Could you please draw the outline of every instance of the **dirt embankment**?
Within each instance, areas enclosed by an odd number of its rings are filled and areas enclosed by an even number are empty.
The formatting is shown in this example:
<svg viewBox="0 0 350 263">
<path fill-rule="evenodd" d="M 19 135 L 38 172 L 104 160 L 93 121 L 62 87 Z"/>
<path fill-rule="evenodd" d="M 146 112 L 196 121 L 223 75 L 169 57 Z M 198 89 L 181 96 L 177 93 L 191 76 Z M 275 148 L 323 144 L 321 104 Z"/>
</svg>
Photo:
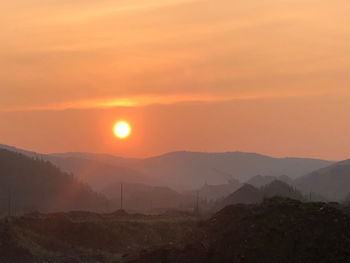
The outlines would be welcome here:
<svg viewBox="0 0 350 263">
<path fill-rule="evenodd" d="M 142 251 L 154 250 L 164 246 L 178 247 L 190 241 L 196 228 L 197 220 L 191 217 L 148 216 L 138 215 L 128 215 L 120 212 L 112 214 L 100 214 L 85 212 L 73 212 L 69 213 L 43 214 L 34 214 L 0 222 L 0 263 L 42 263 L 46 262 L 69 263 L 95 262 L 107 263 L 122 262 Z"/>
<path fill-rule="evenodd" d="M 308 263 L 312 262 L 323 263 L 335 262 L 340 263 L 350 262 L 350 218 L 341 211 L 331 205 L 323 203 L 305 203 L 288 199 L 275 198 L 264 201 L 261 205 L 235 205 L 224 208 L 201 226 L 200 235 L 195 242 L 183 249 L 170 248 L 159 250 L 141 255 L 139 259 L 129 262 L 136 263 L 188 263 L 198 262 L 205 263 L 230 263 L 235 262 L 258 263 Z"/>
</svg>

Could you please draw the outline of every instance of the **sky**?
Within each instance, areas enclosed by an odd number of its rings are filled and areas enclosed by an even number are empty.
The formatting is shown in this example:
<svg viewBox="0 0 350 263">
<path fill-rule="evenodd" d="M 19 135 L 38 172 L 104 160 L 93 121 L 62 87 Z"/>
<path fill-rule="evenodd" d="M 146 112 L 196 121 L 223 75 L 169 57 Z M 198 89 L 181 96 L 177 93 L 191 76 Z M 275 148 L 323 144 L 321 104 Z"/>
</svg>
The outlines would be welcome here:
<svg viewBox="0 0 350 263">
<path fill-rule="evenodd" d="M 128 157 L 145 157 L 178 150 L 203 151 L 209 152 L 238 151 L 258 152 L 278 157 L 295 156 L 338 160 L 350 158 L 350 2 L 345 0 L 114 0 L 1 0 L 0 16 L 0 143 L 7 144 L 44 153 L 75 151 L 102 152 Z M 131 136 L 122 141 L 113 135 L 113 124 L 119 120 L 128 120 L 132 129 Z"/>
</svg>

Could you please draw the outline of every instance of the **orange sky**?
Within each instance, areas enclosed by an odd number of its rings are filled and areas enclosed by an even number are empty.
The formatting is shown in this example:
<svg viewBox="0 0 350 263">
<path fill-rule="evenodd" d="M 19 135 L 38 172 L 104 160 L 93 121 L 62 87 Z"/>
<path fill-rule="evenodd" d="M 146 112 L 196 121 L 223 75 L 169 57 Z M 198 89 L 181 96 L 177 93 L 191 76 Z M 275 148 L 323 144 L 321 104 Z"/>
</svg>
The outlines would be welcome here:
<svg viewBox="0 0 350 263">
<path fill-rule="evenodd" d="M 98 0 L 10 0 L 1 0 L 0 16 L 0 142 L 43 152 L 76 151 L 106 152 L 124 156 L 148 156 L 175 150 L 220 151 L 238 150 L 259 152 L 276 156 L 299 156 L 318 157 L 337 160 L 350 157 L 350 35 L 349 18 L 350 4 L 348 0 L 237 0 Z M 113 123 L 121 118 L 131 122 L 133 130 L 132 136 L 126 140 L 117 140 L 112 133 Z"/>
</svg>

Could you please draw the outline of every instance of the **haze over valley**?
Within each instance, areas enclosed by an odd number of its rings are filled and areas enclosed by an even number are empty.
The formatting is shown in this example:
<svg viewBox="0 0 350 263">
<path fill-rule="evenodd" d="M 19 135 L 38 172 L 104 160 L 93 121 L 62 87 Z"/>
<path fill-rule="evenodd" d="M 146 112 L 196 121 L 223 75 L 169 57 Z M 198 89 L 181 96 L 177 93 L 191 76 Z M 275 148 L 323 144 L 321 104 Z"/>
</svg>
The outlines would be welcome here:
<svg viewBox="0 0 350 263">
<path fill-rule="evenodd" d="M 350 48 L 350 0 L 84 0 L 0 0 L 0 263 L 350 263 Z"/>
<path fill-rule="evenodd" d="M 123 187 L 124 209 L 134 212 L 151 213 L 169 210 L 180 210 L 189 211 L 193 210 L 198 200 L 203 203 L 203 209 L 212 210 L 218 204 L 237 190 L 242 191 L 247 184 L 259 190 L 280 181 L 299 192 L 303 199 L 335 201 L 344 201 L 349 193 L 346 186 L 349 183 L 346 178 L 347 161 L 337 163 L 325 160 L 301 158 L 275 158 L 254 153 L 232 152 L 220 153 L 174 152 L 150 158 L 138 159 L 124 158 L 105 154 L 83 153 L 65 153 L 43 154 L 20 149 L 12 146 L 1 145 L 4 154 L 16 153 L 30 158 L 34 158 L 33 162 L 52 163 L 57 169 L 56 173 L 67 174 L 78 184 L 84 185 L 100 198 L 100 205 L 91 205 L 92 209 L 96 211 L 112 211 L 120 208 L 121 186 Z M 16 185 L 11 189 L 14 200 L 18 199 Z M 36 206 L 35 202 L 31 204 L 32 210 L 41 210 L 41 205 Z M 6 213 L 6 190 L 3 207 L 3 213 Z M 50 175 L 42 175 L 39 169 L 38 174 L 50 181 Z M 280 184 L 282 196 L 289 196 Z M 260 193 L 258 200 L 262 201 L 265 195 Z M 278 185 L 273 193 L 280 194 Z M 15 164 L 7 170 L 19 168 Z M 20 176 L 20 172 L 15 169 L 13 173 Z M 21 211 L 18 207 L 18 212 L 29 212 L 29 209 Z M 25 186 L 18 186 L 20 191 Z M 337 177 L 331 177 L 334 172 Z M 250 200 L 249 194 L 245 197 Z M 76 206 L 77 209 L 85 207 Z"/>
</svg>

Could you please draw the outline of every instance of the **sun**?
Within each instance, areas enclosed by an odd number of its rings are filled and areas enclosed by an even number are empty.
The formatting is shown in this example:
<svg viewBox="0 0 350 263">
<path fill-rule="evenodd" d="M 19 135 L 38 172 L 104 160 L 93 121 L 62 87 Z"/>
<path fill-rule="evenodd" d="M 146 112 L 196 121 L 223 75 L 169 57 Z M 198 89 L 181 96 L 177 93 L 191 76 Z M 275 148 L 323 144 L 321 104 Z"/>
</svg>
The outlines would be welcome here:
<svg viewBox="0 0 350 263">
<path fill-rule="evenodd" d="M 118 121 L 114 126 L 114 132 L 117 137 L 122 139 L 128 137 L 130 134 L 130 130 L 131 132 L 130 126 L 127 122 L 123 121 Z"/>
</svg>

